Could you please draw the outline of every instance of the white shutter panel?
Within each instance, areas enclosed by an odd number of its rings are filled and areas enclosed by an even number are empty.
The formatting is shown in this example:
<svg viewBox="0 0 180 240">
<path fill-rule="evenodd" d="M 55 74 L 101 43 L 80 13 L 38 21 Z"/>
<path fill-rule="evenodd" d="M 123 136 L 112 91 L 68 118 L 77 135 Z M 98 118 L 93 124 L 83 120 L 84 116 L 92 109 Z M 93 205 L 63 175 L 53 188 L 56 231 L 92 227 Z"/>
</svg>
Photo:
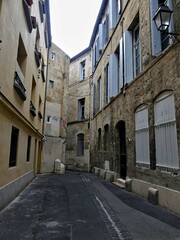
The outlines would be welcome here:
<svg viewBox="0 0 180 240">
<path fill-rule="evenodd" d="M 112 54 L 110 55 L 109 68 L 109 75 L 110 97 L 115 96 L 117 95 L 118 91 L 118 59 L 116 54 Z"/>
<path fill-rule="evenodd" d="M 179 168 L 179 158 L 178 154 L 177 137 L 176 122 L 175 111 L 174 102 L 174 98 L 172 94 L 164 93 L 166 94 L 163 94 L 156 100 L 154 108 L 155 124 L 155 132 L 156 154 L 156 162 L 157 166 L 160 166 L 172 168 Z"/>
<path fill-rule="evenodd" d="M 120 70 L 119 77 L 119 93 L 120 91 L 123 86 L 123 38 L 120 39 L 119 55 L 119 72 Z"/>
<path fill-rule="evenodd" d="M 115 27 L 117 19 L 117 0 L 110 0 L 109 3 L 109 14 L 110 28 L 111 29 Z"/>
<path fill-rule="evenodd" d="M 124 34 L 124 68 L 125 80 L 125 84 L 130 82 L 133 78 L 133 56 L 132 52 L 133 54 L 132 47 L 132 32 L 130 31 L 126 31 Z"/>
<path fill-rule="evenodd" d="M 156 56 L 162 51 L 161 46 L 161 38 L 160 33 L 157 29 L 154 22 L 153 18 L 158 8 L 158 1 L 156 0 L 150 0 L 150 15 L 151 29 L 151 33 L 152 49 L 152 55 L 155 56 Z"/>
<path fill-rule="evenodd" d="M 136 162 L 139 163 L 150 164 L 150 158 L 149 139 L 149 130 L 148 115 L 148 111 L 147 107 L 142 107 L 138 109 L 135 114 L 135 125 L 136 135 L 135 133 L 136 141 Z"/>
</svg>

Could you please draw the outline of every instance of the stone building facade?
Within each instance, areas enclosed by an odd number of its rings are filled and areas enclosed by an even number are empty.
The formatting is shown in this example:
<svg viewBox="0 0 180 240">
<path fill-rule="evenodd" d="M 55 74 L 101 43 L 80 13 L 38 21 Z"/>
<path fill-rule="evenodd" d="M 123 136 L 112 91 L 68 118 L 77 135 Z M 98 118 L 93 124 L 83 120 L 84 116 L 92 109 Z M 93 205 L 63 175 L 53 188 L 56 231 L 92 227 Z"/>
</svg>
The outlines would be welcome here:
<svg viewBox="0 0 180 240">
<path fill-rule="evenodd" d="M 156 28 L 153 19 L 154 15 L 160 4 L 166 3 L 173 12 L 171 23 L 168 30 L 171 32 L 178 32 L 180 28 L 179 14 L 180 10 L 180 1 L 168 0 L 169 1 L 147 0 L 142 1 L 112 0 L 107 1 L 103 0 L 91 39 L 90 44 L 92 48 L 93 84 L 93 105 L 90 120 L 90 135 L 91 157 L 92 166 L 97 166 L 104 169 L 105 160 L 109 161 L 110 165 L 110 170 L 117 172 L 118 176 L 125 179 L 128 177 L 134 179 L 132 183 L 132 187 L 134 191 L 146 197 L 148 193 L 148 187 L 155 186 L 159 189 L 159 200 L 164 206 L 169 207 L 173 210 L 178 209 L 176 190 L 180 191 L 180 161 L 179 157 L 180 149 L 180 125 L 179 121 L 180 97 L 180 73 L 179 69 L 180 57 L 180 42 L 175 38 L 167 34 L 161 34 Z M 173 192 L 176 197 L 167 199 L 172 193 L 170 190 L 174 190 Z"/>
<path fill-rule="evenodd" d="M 69 76 L 69 68 L 70 58 L 62 50 L 52 43 L 49 53 L 48 68 L 47 86 L 46 93 L 45 120 L 44 131 L 43 150 L 41 166 L 41 172 L 54 172 L 54 161 L 59 158 L 64 164 L 65 160 L 66 134 L 67 128 L 67 118 L 66 114 L 67 110 L 67 106 L 66 97 L 68 92 Z"/>
<path fill-rule="evenodd" d="M 35 173 L 37 173 L 41 157 L 41 141 L 43 137 L 43 127 L 44 105 L 46 78 L 48 49 L 51 43 L 49 4 L 49 0 L 41 1 L 23 0 L 11 1 L 1 0 L 0 3 L 0 83 L 0 134 L 1 132 L 0 146 L 0 209 L 10 201 L 33 179 Z"/>
<path fill-rule="evenodd" d="M 83 51 L 71 59 L 70 64 L 69 82 L 67 100 L 68 105 L 67 110 L 67 134 L 66 157 L 66 169 L 86 171 L 89 171 L 90 151 L 89 145 L 90 143 L 90 138 L 89 134 L 90 126 L 89 122 L 90 106 L 91 101 L 90 96 L 91 84 L 92 78 L 91 76 L 92 72 L 91 61 L 92 63 L 91 54 L 91 48 L 88 48 Z"/>
</svg>

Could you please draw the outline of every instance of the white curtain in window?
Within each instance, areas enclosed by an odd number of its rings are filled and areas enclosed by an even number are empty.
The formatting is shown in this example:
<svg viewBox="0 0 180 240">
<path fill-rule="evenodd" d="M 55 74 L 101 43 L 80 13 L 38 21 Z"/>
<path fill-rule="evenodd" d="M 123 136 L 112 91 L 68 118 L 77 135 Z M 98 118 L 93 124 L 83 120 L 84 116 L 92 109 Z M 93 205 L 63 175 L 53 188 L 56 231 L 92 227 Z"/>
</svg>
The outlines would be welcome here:
<svg viewBox="0 0 180 240">
<path fill-rule="evenodd" d="M 148 110 L 146 106 L 141 106 L 140 109 L 139 107 L 135 113 L 135 133 L 136 151 L 136 161 L 137 163 L 150 164 L 150 159 L 149 140 L 149 131 L 148 114 Z"/>
<path fill-rule="evenodd" d="M 172 168 L 179 168 L 179 158 L 178 154 L 177 137 L 176 122 L 175 113 L 174 98 L 172 93 L 171 92 L 167 92 L 163 94 L 156 100 L 154 107 L 155 125 L 155 132 L 156 154 L 156 165 L 159 166 L 167 167 Z"/>
</svg>

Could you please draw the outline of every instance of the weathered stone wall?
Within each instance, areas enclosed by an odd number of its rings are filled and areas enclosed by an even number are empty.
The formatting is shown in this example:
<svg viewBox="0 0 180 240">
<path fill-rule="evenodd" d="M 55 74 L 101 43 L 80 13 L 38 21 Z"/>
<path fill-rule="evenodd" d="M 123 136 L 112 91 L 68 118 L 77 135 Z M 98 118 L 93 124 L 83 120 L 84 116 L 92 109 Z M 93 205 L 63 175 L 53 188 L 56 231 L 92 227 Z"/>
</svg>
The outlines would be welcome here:
<svg viewBox="0 0 180 240">
<path fill-rule="evenodd" d="M 41 168 L 41 172 L 52 172 L 54 169 L 54 159 L 60 159 L 65 164 L 65 152 L 66 138 L 67 116 L 66 112 L 67 110 L 67 104 L 66 99 L 68 88 L 69 68 L 69 64 L 70 60 L 66 53 L 63 52 L 59 47 L 54 44 L 51 45 L 49 56 L 49 62 L 48 60 L 49 66 L 48 77 L 47 90 L 45 116 L 45 127 L 44 131 L 45 135 L 43 146 L 43 150 Z M 49 85 L 50 80 L 54 82 L 54 86 L 52 89 Z M 47 122 L 47 116 L 51 116 L 50 122 Z M 55 55 L 52 60 L 52 54 Z"/>
<path fill-rule="evenodd" d="M 115 51 L 123 34 L 129 27 L 139 12 L 140 41 L 141 51 L 141 73 L 129 83 L 125 85 L 118 95 L 106 105 L 104 97 L 105 95 L 104 82 L 102 84 L 102 96 L 103 108 L 94 117 L 91 113 L 90 132 L 91 136 L 91 165 L 103 168 L 105 160 L 110 160 L 110 170 L 116 171 L 120 177 L 120 155 L 119 151 L 120 147 L 118 128 L 120 121 L 125 121 L 126 140 L 127 176 L 132 177 L 137 177 L 143 180 L 166 186 L 170 186 L 175 189 L 180 189 L 179 170 L 158 168 L 153 165 L 155 158 L 154 113 L 154 102 L 157 96 L 164 91 L 168 90 L 172 90 L 175 97 L 175 102 L 176 120 L 178 139 L 178 147 L 180 153 L 180 137 L 179 133 L 180 129 L 179 119 L 180 85 L 180 73 L 179 68 L 180 54 L 179 56 L 180 49 L 179 42 L 171 46 L 156 58 L 151 55 L 151 40 L 149 6 L 149 1 L 130 1 L 125 9 L 122 17 L 115 29 L 108 44 L 104 50 L 93 76 L 93 83 L 97 85 L 97 81 L 100 77 L 104 80 L 104 69 L 109 60 L 107 57 Z M 135 110 L 142 104 L 146 104 L 148 108 L 150 130 L 150 150 L 151 166 L 146 166 L 141 165 L 136 166 L 135 151 Z M 104 145 L 103 141 L 104 131 L 104 125 L 109 124 L 108 150 L 104 152 Z M 98 129 L 101 128 L 102 141 L 100 151 L 98 148 Z"/>
<path fill-rule="evenodd" d="M 91 73 L 91 53 L 90 48 L 87 52 L 80 54 L 72 61 L 70 65 L 70 75 L 68 92 L 67 101 L 68 105 L 67 118 L 67 133 L 66 156 L 66 168 L 75 170 L 88 171 L 89 169 L 89 161 L 90 157 L 89 152 L 89 124 L 90 102 L 90 95 Z M 80 156 L 77 156 L 77 134 L 84 134 L 84 155 Z M 78 119 L 78 100 L 84 98 L 85 98 L 85 119 L 81 120 Z M 85 70 L 85 79 L 80 81 L 80 63 L 85 60 L 86 65 Z"/>
</svg>

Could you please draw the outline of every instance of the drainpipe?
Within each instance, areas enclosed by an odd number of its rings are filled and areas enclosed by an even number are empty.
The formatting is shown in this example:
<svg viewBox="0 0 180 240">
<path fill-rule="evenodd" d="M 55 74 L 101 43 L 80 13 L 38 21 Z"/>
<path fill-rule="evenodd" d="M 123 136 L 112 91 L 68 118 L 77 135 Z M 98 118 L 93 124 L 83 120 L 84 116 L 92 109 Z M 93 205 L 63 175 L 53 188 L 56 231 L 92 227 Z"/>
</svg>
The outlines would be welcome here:
<svg viewBox="0 0 180 240">
<path fill-rule="evenodd" d="M 121 28 L 122 32 L 121 30 L 122 40 L 122 63 L 123 67 L 122 65 L 123 75 L 123 89 L 125 85 L 125 77 L 124 62 L 124 31 L 123 24 L 124 18 L 122 18 L 121 24 Z"/>
</svg>

